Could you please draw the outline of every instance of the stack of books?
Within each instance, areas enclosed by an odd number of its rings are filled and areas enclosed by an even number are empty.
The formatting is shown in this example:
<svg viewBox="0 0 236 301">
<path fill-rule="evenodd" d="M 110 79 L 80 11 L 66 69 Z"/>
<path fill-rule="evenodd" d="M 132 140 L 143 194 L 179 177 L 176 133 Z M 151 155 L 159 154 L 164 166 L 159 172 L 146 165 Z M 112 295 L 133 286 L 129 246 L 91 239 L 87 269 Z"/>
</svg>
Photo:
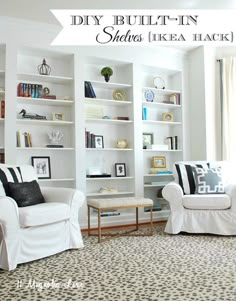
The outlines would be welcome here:
<svg viewBox="0 0 236 301">
<path fill-rule="evenodd" d="M 16 137 L 16 143 L 17 147 L 32 147 L 32 143 L 31 134 L 26 132 L 22 132 L 20 129 L 18 132 L 17 130 Z"/>
<path fill-rule="evenodd" d="M 85 144 L 86 148 L 95 148 L 95 135 L 89 131 L 86 131 L 85 129 Z"/>
<path fill-rule="evenodd" d="M 111 210 L 102 210 L 100 214 L 101 217 L 112 216 L 116 216 L 120 215 L 120 212 L 114 209 L 109 209 Z M 99 213 L 98 212 L 95 208 L 94 211 L 95 213 Z"/>
<path fill-rule="evenodd" d="M 5 163 L 5 153 L 3 152 L 4 153 L 0 153 L 0 163 Z"/>
<path fill-rule="evenodd" d="M 1 100 L 0 103 L 0 118 L 5 118 L 5 100 Z"/>
<path fill-rule="evenodd" d="M 92 85 L 91 82 L 87 81 L 84 82 L 85 93 L 85 97 L 90 98 L 96 98 L 96 95 Z"/>
<path fill-rule="evenodd" d="M 178 150 L 178 136 L 174 136 L 170 137 L 167 137 L 166 140 L 168 145 L 168 149 L 171 150 Z"/>
</svg>

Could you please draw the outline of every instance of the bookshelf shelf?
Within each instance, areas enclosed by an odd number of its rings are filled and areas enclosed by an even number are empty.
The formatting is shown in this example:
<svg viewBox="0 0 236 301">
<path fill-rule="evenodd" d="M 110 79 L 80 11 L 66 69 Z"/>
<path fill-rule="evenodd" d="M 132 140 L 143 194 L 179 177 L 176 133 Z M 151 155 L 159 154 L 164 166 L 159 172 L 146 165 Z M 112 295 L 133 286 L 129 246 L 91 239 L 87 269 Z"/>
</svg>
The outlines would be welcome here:
<svg viewBox="0 0 236 301">
<path fill-rule="evenodd" d="M 96 98 L 85 98 L 84 101 L 85 104 L 99 105 L 114 106 L 123 106 L 132 105 L 132 102 L 130 101 L 120 101 L 108 99 Z"/>
<path fill-rule="evenodd" d="M 87 181 L 105 181 L 103 180 L 107 181 L 112 180 L 116 180 L 120 181 L 134 179 L 134 177 L 105 177 L 103 178 L 86 178 Z"/>
<path fill-rule="evenodd" d="M 112 195 L 110 196 L 119 195 L 127 195 L 134 194 L 134 191 L 117 191 L 119 192 L 111 193 L 101 193 L 97 192 L 93 193 L 87 193 L 87 195 L 86 193 L 87 197 L 102 196 L 100 197 L 104 196 L 108 196 Z"/>
<path fill-rule="evenodd" d="M 23 124 L 40 125 L 46 125 L 44 126 L 51 125 L 61 125 L 65 126 L 63 125 L 69 126 L 67 125 L 72 125 L 75 123 L 71 121 L 60 121 L 44 120 L 35 120 L 21 119 L 17 119 L 17 123 L 19 124 Z"/>
<path fill-rule="evenodd" d="M 119 151 L 123 152 L 128 151 L 133 151 L 133 148 L 127 148 L 123 149 L 119 148 L 86 148 L 86 151 Z"/>
<path fill-rule="evenodd" d="M 111 89 L 116 89 L 120 88 L 120 89 L 124 88 L 122 89 L 128 88 L 132 88 L 132 85 L 128 84 L 117 83 L 107 82 L 93 80 L 91 81 L 90 81 L 92 85 L 96 90 L 96 88 Z"/>
<path fill-rule="evenodd" d="M 76 149 L 74 148 L 69 148 L 65 147 L 61 148 L 57 148 L 41 147 L 17 147 L 17 150 L 22 151 L 36 151 L 34 150 L 39 151 L 37 150 L 44 151 L 73 151 Z"/>
<path fill-rule="evenodd" d="M 144 174 L 144 177 L 173 177 L 173 174 Z"/>
<path fill-rule="evenodd" d="M 160 183 L 152 184 L 144 184 L 144 188 L 161 187 L 163 187 L 167 184 L 169 183 L 167 182 L 158 182 Z"/>
<path fill-rule="evenodd" d="M 88 118 L 90 119 L 86 119 L 86 123 L 97 123 L 112 124 L 131 124 L 134 122 L 131 120 L 122 120 L 106 119 L 100 119 Z"/>
<path fill-rule="evenodd" d="M 69 181 L 67 182 L 71 181 L 75 181 L 75 179 L 73 178 L 59 178 L 55 179 L 56 178 L 52 179 L 38 179 L 39 182 L 62 182 Z"/>
<path fill-rule="evenodd" d="M 150 90 L 159 95 L 169 95 L 173 94 L 177 93 L 175 94 L 180 94 L 181 92 L 180 90 L 164 89 L 159 89 L 152 87 L 143 87 L 143 90 Z"/>
<path fill-rule="evenodd" d="M 182 125 L 182 122 L 173 122 L 163 121 L 147 120 L 143 120 L 143 124 L 145 125 L 146 124 L 161 125 L 169 125 L 173 126 L 178 125 Z"/>
<path fill-rule="evenodd" d="M 49 83 L 62 84 L 68 84 L 68 82 L 73 81 L 73 78 L 71 77 L 57 76 L 47 75 L 43 75 L 31 73 L 18 73 L 17 75 L 17 79 L 19 80 L 30 81 L 45 82 Z"/>
<path fill-rule="evenodd" d="M 144 154 L 146 151 L 147 153 L 152 152 L 181 152 L 183 151 L 179 149 L 177 150 L 160 150 L 156 149 L 158 150 L 154 149 L 156 150 L 152 149 L 145 149 L 143 150 Z"/>
<path fill-rule="evenodd" d="M 17 102 L 20 104 L 25 104 L 42 105 L 59 106 L 70 106 L 74 104 L 74 101 L 70 100 L 52 99 L 36 98 L 26 97 L 17 97 Z"/>
<path fill-rule="evenodd" d="M 181 109 L 182 106 L 180 105 L 172 104 L 157 102 L 147 102 L 143 101 L 142 104 L 145 107 L 151 107 L 155 108 L 154 107 L 158 108 L 159 106 L 159 108 L 168 109 Z"/>
</svg>

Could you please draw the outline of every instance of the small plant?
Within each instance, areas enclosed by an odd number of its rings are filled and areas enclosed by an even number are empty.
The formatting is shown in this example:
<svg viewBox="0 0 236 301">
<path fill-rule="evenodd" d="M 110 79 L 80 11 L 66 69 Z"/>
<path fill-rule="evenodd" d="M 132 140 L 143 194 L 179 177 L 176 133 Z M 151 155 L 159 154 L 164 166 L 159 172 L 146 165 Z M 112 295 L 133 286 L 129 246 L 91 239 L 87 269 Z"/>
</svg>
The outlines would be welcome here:
<svg viewBox="0 0 236 301">
<path fill-rule="evenodd" d="M 109 67 L 104 67 L 101 71 L 101 75 L 104 76 L 106 82 L 108 82 L 110 78 L 110 77 L 113 73 L 113 70 Z"/>
</svg>

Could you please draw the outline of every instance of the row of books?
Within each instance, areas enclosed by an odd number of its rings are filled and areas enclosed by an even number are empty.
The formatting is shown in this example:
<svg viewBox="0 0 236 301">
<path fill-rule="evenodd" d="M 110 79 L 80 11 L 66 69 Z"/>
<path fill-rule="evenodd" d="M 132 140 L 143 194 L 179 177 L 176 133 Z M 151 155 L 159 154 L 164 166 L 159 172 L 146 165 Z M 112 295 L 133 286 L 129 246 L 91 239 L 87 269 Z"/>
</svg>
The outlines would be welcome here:
<svg viewBox="0 0 236 301">
<path fill-rule="evenodd" d="M 5 118 L 5 100 L 1 100 L 0 105 L 1 106 L 0 109 L 0 118 Z"/>
<path fill-rule="evenodd" d="M 92 85 L 91 82 L 87 81 L 84 82 L 85 93 L 85 97 L 90 98 L 96 98 L 96 95 Z"/>
<path fill-rule="evenodd" d="M 43 94 L 43 87 L 42 85 L 27 83 L 19 83 L 17 87 L 17 96 L 20 97 L 28 97 L 37 98 L 41 98 Z"/>
<path fill-rule="evenodd" d="M 96 135 L 85 130 L 85 144 L 86 148 L 96 148 L 95 143 L 95 137 Z"/>
<path fill-rule="evenodd" d="M 20 130 L 16 132 L 16 143 L 17 147 L 32 147 L 32 143 L 31 134 L 27 132 L 23 132 Z"/>
<path fill-rule="evenodd" d="M 171 137 L 167 137 L 166 140 L 168 145 L 168 149 L 171 150 L 178 150 L 178 136 L 169 136 Z"/>
<path fill-rule="evenodd" d="M 173 173 L 172 171 L 165 169 L 155 168 L 151 168 L 149 172 L 149 174 L 153 174 L 168 175 L 172 175 Z"/>
<path fill-rule="evenodd" d="M 171 104 L 180 105 L 180 94 L 178 93 L 174 93 L 169 96 L 169 100 L 164 100 L 163 103 Z"/>
<path fill-rule="evenodd" d="M 44 94 L 42 85 L 27 83 L 19 83 L 17 87 L 17 96 L 20 97 L 24 97 L 39 98 L 52 99 L 56 99 L 56 95 Z"/>
<path fill-rule="evenodd" d="M 116 216 L 120 215 L 120 212 L 114 209 L 109 209 L 111 210 L 101 210 L 100 216 L 102 217 L 111 216 Z M 94 211 L 97 215 L 98 213 L 98 212 L 95 208 Z"/>
<path fill-rule="evenodd" d="M 0 153 L 0 163 L 5 163 L 5 153 L 3 152 L 4 153 Z"/>
</svg>

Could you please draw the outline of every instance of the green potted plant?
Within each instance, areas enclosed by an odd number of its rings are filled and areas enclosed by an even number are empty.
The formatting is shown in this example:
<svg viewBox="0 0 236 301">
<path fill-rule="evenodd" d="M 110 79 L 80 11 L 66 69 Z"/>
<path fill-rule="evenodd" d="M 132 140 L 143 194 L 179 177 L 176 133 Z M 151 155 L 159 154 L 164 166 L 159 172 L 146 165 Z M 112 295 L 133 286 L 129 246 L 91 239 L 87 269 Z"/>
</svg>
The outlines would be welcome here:
<svg viewBox="0 0 236 301">
<path fill-rule="evenodd" d="M 101 75 L 104 76 L 105 81 L 108 82 L 110 78 L 110 77 L 113 73 L 113 72 L 112 68 L 108 67 L 104 67 L 101 71 Z"/>
</svg>

